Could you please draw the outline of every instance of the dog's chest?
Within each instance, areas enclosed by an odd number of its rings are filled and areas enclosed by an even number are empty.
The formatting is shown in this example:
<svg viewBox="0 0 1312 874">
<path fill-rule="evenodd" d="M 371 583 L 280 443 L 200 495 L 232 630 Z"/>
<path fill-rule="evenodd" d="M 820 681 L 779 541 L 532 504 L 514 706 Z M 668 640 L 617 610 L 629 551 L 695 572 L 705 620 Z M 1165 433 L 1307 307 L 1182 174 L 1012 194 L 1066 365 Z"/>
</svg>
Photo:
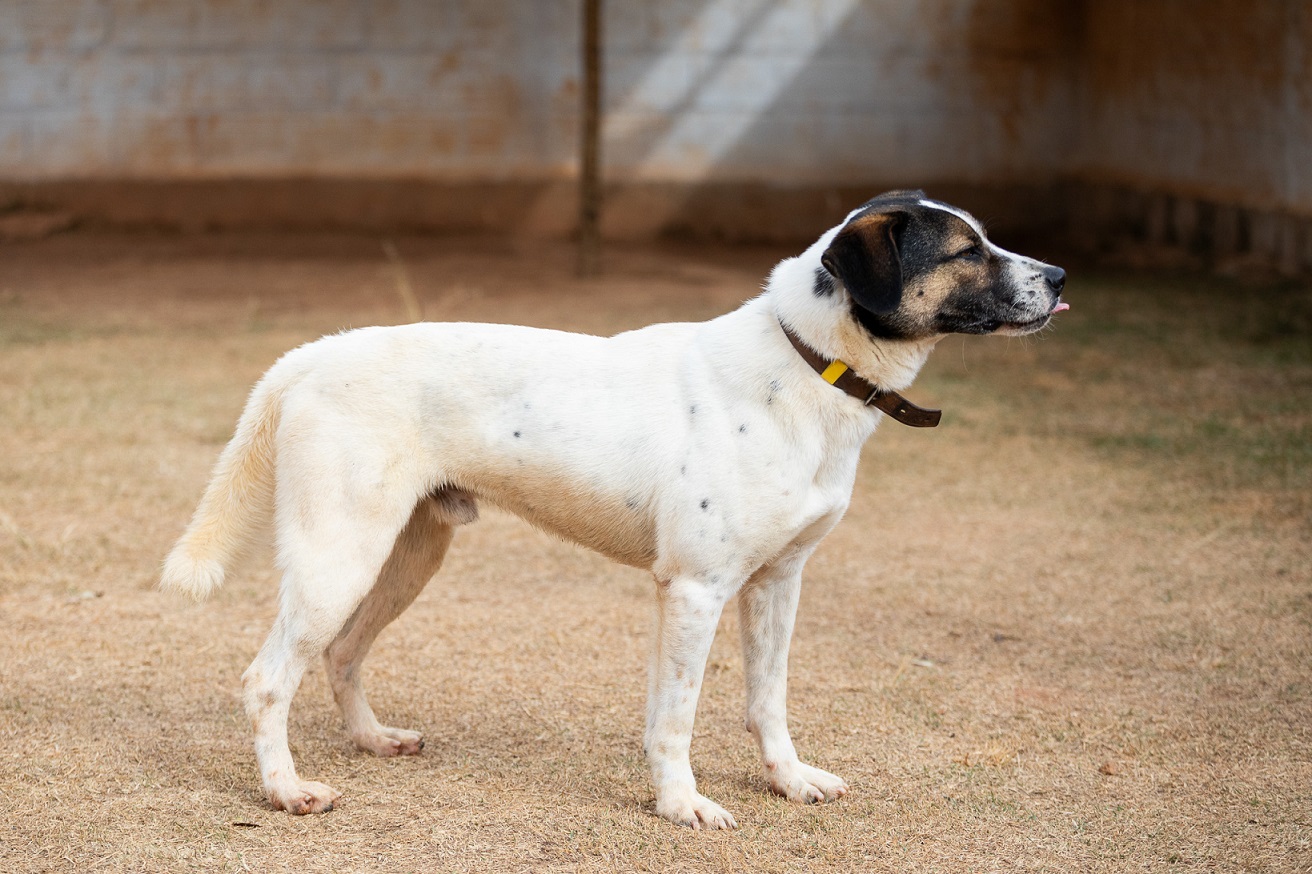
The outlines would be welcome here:
<svg viewBox="0 0 1312 874">
<path fill-rule="evenodd" d="M 730 409 L 703 429 L 692 430 L 676 473 L 660 488 L 658 539 L 658 576 L 689 575 L 738 582 L 791 548 L 822 537 L 841 516 L 850 498 L 858 449 L 836 451 L 811 429 L 785 429 L 763 413 L 754 417 Z"/>
</svg>

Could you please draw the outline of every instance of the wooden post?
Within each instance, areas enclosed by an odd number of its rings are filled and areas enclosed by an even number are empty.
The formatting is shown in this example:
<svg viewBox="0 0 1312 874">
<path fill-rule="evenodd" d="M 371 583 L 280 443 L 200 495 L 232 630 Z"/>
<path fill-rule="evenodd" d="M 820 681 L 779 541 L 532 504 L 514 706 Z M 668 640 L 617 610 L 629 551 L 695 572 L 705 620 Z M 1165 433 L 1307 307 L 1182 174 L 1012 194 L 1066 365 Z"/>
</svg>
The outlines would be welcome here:
<svg viewBox="0 0 1312 874">
<path fill-rule="evenodd" d="M 582 88 L 579 190 L 578 271 L 581 276 L 594 276 L 600 272 L 600 221 L 601 199 L 600 158 L 601 49 L 601 0 L 583 0 Z"/>
</svg>

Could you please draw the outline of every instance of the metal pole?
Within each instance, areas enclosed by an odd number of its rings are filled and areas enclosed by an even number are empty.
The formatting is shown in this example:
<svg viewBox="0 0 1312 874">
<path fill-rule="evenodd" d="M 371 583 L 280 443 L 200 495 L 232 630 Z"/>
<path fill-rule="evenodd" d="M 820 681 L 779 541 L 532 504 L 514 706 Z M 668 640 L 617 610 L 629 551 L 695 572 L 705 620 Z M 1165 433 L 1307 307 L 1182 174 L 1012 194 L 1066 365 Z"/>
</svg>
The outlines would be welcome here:
<svg viewBox="0 0 1312 874">
<path fill-rule="evenodd" d="M 581 276 L 594 276 L 600 272 L 600 232 L 599 228 L 601 203 L 600 155 L 601 49 L 601 0 L 583 0 L 583 13 L 581 137 L 579 185 L 579 234 L 578 271 Z"/>
</svg>

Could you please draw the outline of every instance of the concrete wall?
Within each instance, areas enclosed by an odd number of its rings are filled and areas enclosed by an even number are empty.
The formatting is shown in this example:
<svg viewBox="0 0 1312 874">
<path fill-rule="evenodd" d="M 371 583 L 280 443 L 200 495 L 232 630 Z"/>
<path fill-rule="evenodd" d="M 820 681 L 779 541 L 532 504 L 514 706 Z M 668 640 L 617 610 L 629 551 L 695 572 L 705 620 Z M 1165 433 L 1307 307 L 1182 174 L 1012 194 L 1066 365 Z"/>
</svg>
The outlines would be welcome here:
<svg viewBox="0 0 1312 874">
<path fill-rule="evenodd" d="M 0 0 L 0 171 L 24 178 L 429 175 L 463 178 L 550 177 L 571 173 L 575 148 L 578 34 L 578 0 L 432 2 L 419 0 Z M 672 180 L 789 178 L 799 184 L 833 181 L 894 164 L 900 176 L 986 179 L 1057 168 L 1053 147 L 1062 130 L 1045 121 L 1070 100 L 1058 46 L 1042 37 L 1062 19 L 1051 11 L 1014 33 L 1019 20 L 1049 6 L 1033 3 L 1022 17 L 1008 6 L 960 0 L 664 0 L 611 0 L 606 4 L 607 166 L 615 177 Z"/>
<path fill-rule="evenodd" d="M 80 210 L 118 220 L 228 223 L 248 220 L 407 221 L 440 228 L 515 219 L 522 229 L 564 233 L 572 225 L 578 84 L 579 0 L 385 0 L 0 0 L 0 176 L 11 196 L 80 202 Z M 1021 15 L 1005 5 L 962 0 L 610 0 L 606 4 L 606 114 L 603 153 L 612 195 L 605 215 L 611 235 L 640 235 L 676 226 L 748 236 L 805 234 L 878 186 L 933 183 L 996 187 L 1054 175 L 1069 131 L 1072 78 L 1059 70 L 1062 48 L 1041 35 L 1064 24 L 1044 3 L 1028 3 Z M 773 214 L 759 215 L 750 205 L 773 204 Z"/>
<path fill-rule="evenodd" d="M 1284 271 L 1312 270 L 1312 4 L 1299 0 L 1239 3 L 1228 0 L 1099 0 L 1088 3 L 1080 88 L 1080 136 L 1068 174 L 1078 185 L 1075 218 L 1084 229 L 1187 248 L 1222 259 L 1249 253 L 1277 263 Z"/>
<path fill-rule="evenodd" d="M 1014 4 L 968 0 L 708 0 L 670 0 L 660 3 L 611 3 L 609 17 L 605 156 L 615 187 L 607 216 L 616 232 L 637 233 L 650 226 L 732 234 L 746 222 L 802 237 L 883 187 L 927 186 L 1005 214 L 1025 211 L 1037 190 L 1054 180 L 1077 121 L 1073 108 L 1075 80 L 1063 62 L 1061 43 L 1045 36 L 1070 30 L 1057 5 L 1041 2 Z"/>
<path fill-rule="evenodd" d="M 0 0 L 0 174 L 26 179 L 95 178 L 175 179 L 306 176 L 369 177 L 436 176 L 495 179 L 567 174 L 573 161 L 577 39 L 574 2 L 434 2 L 417 0 Z"/>
<path fill-rule="evenodd" d="M 1303 0 L 1268 0 L 1244 4 L 1227 0 L 1100 0 L 1090 5 L 1085 50 L 1080 149 L 1073 171 L 1086 178 L 1224 201 L 1255 208 L 1296 210 L 1312 215 L 1312 7 Z"/>
<path fill-rule="evenodd" d="M 1312 5 L 1299 0 L 789 0 L 605 0 L 607 228 L 613 237 L 677 230 L 742 237 L 805 237 L 875 189 L 918 184 L 977 209 L 1005 227 L 1054 228 L 1074 214 L 1079 223 L 1168 240 L 1235 236 L 1237 246 L 1288 233 L 1279 222 L 1312 217 Z M 511 223 L 521 231 L 567 234 L 574 222 L 580 0 L 0 0 L 0 201 L 61 204 L 91 218 L 191 225 L 264 223 L 475 228 Z M 1217 205 L 1242 212 L 1215 220 Z"/>
</svg>

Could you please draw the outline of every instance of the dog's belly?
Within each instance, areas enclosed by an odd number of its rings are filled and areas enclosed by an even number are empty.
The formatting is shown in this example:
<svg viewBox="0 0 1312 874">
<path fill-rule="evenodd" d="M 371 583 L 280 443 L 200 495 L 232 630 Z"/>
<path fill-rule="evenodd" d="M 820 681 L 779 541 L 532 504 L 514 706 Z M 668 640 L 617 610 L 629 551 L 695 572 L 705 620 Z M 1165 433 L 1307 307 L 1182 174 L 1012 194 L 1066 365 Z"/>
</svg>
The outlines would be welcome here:
<svg viewBox="0 0 1312 874">
<path fill-rule="evenodd" d="M 577 482 L 542 483 L 531 476 L 516 481 L 508 477 L 497 483 L 481 483 L 474 492 L 496 506 L 515 514 L 544 531 L 591 549 L 617 562 L 642 569 L 649 569 L 656 559 L 656 541 L 654 525 L 642 506 L 633 501 L 616 500 L 615 496 L 592 490 Z"/>
</svg>

